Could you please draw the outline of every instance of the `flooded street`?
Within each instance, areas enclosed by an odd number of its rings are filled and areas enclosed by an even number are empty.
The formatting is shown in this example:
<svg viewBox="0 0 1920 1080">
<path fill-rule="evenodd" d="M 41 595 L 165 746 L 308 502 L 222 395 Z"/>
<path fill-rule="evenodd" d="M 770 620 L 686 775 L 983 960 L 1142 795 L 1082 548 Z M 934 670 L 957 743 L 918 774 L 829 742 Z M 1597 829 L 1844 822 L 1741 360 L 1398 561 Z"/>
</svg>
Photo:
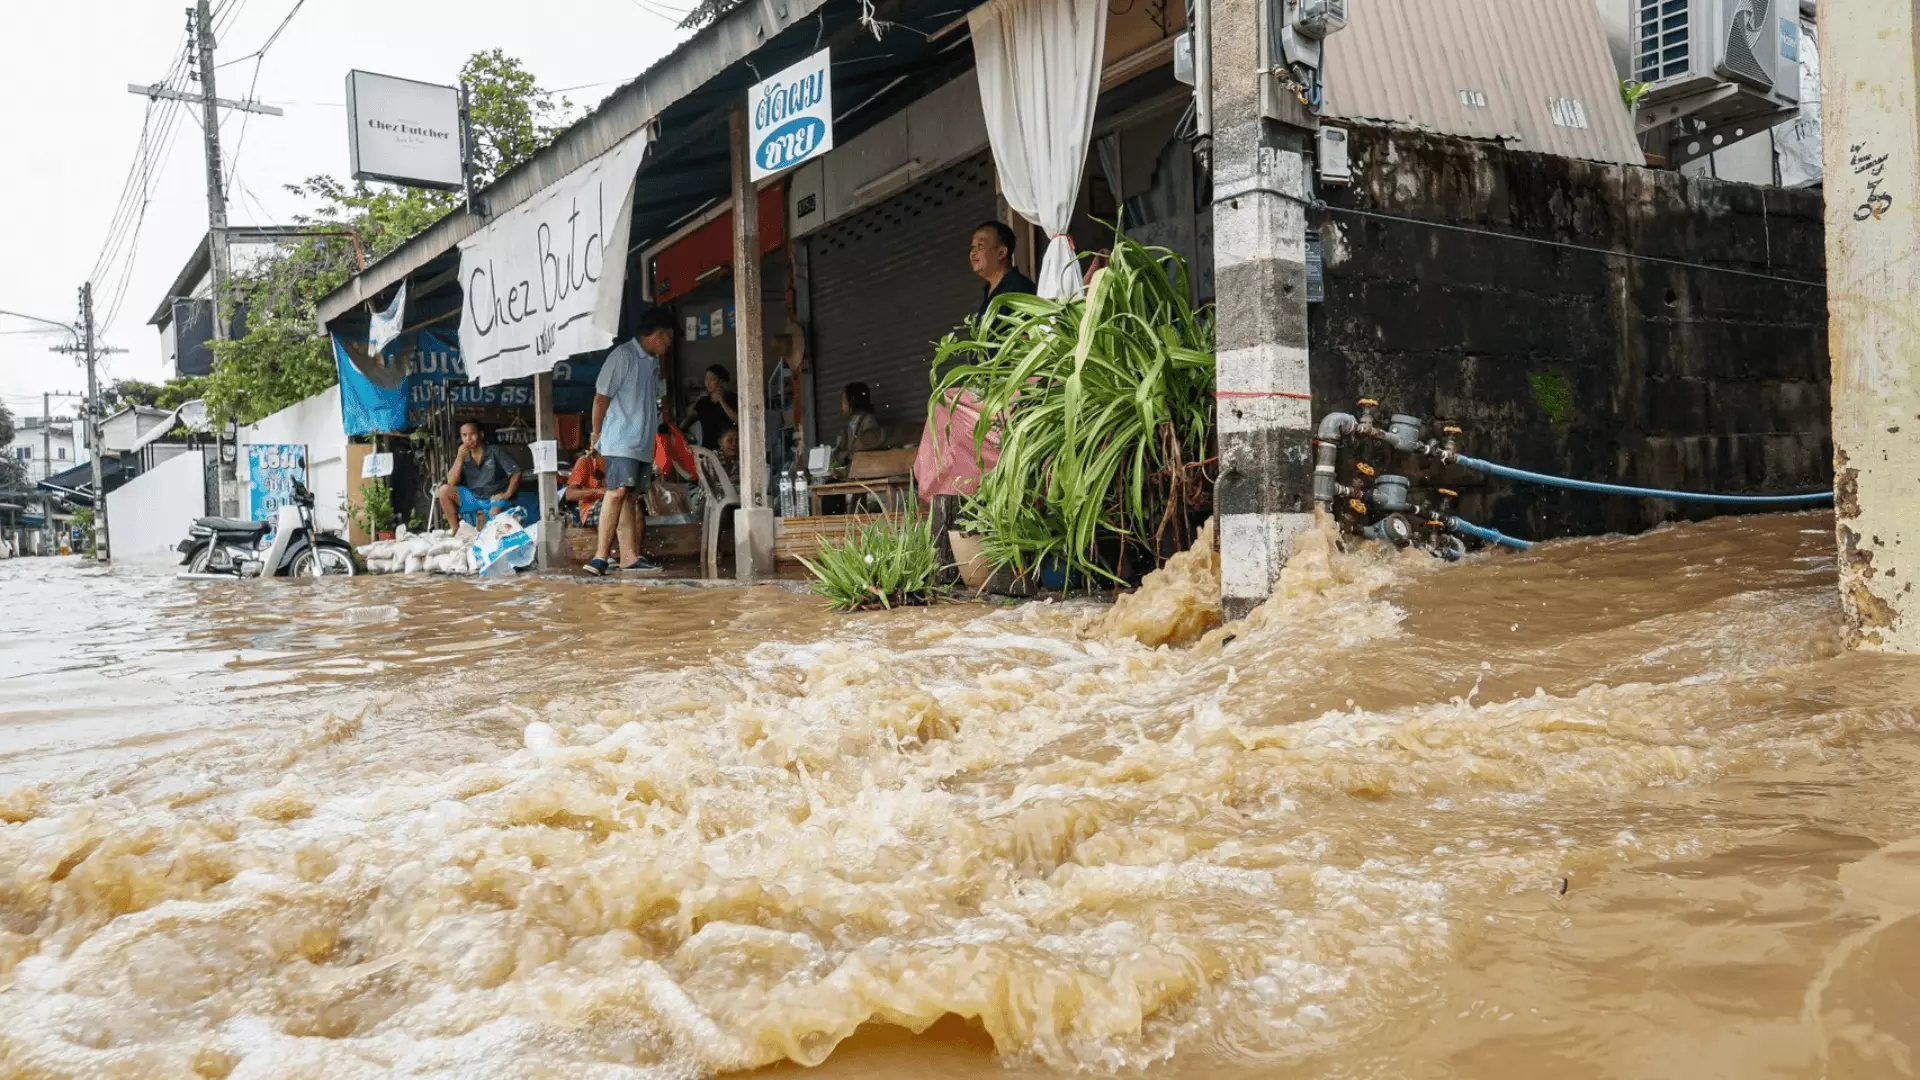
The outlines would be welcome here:
<svg viewBox="0 0 1920 1080">
<path fill-rule="evenodd" d="M 0 1077 L 694 1077 L 764 1067 L 766 1076 L 971 1077 L 1121 1072 L 1171 1077 L 1612 1078 L 1909 1077 L 1920 1065 L 1920 661 L 1841 651 L 1830 515 L 1784 515 L 1708 522 L 1444 566 L 1422 555 L 1340 554 L 1310 535 L 1267 607 L 1195 644 L 1151 649 L 1126 636 L 1194 618 L 1206 574 L 1157 590 L 1156 608 L 1110 619 L 1094 605 L 966 606 L 842 617 L 789 590 L 695 590 L 618 581 L 381 578 L 233 583 L 174 580 L 166 570 L 43 559 L 0 562 Z"/>
</svg>

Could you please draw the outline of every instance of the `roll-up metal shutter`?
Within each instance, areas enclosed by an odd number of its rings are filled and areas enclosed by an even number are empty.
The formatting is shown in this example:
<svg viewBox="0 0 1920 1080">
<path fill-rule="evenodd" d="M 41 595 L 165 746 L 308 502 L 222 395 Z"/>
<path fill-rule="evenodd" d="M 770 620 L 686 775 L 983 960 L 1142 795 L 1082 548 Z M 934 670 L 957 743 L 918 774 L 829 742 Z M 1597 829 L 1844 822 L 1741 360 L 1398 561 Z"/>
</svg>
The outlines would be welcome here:
<svg viewBox="0 0 1920 1080">
<path fill-rule="evenodd" d="M 978 309 L 984 283 L 970 271 L 967 260 L 971 229 L 996 215 L 995 175 L 990 155 L 984 154 L 960 163 L 808 236 L 815 363 L 815 406 L 823 435 L 836 424 L 841 390 L 848 381 L 864 381 L 870 386 L 879 420 L 888 427 L 918 425 L 924 421 L 934 343 Z"/>
</svg>

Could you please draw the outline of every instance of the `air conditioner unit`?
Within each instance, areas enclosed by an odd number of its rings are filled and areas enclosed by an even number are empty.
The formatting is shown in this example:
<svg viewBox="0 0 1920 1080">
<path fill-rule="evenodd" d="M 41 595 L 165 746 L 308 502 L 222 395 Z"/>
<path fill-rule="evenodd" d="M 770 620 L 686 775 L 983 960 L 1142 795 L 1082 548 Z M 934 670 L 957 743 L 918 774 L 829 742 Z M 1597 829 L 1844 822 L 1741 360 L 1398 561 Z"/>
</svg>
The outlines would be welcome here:
<svg viewBox="0 0 1920 1080">
<path fill-rule="evenodd" d="M 1796 115 L 1800 92 L 1800 26 L 1797 0 L 1637 0 L 1635 79 L 1646 87 L 1637 107 L 1636 122 L 1643 135 L 1670 140 L 1669 157 L 1677 163 L 1714 151 Z"/>
</svg>

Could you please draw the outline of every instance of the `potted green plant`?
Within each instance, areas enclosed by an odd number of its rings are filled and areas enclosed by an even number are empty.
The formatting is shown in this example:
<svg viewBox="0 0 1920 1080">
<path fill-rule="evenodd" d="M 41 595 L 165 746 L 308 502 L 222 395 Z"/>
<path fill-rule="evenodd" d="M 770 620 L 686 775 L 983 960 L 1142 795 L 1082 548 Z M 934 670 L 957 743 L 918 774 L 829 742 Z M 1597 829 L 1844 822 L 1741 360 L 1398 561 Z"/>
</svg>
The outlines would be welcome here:
<svg viewBox="0 0 1920 1080">
<path fill-rule="evenodd" d="M 355 525 L 377 540 L 390 540 L 394 538 L 394 513 L 391 488 L 387 481 L 375 478 L 364 483 L 362 487 L 360 505 L 350 510 L 350 516 Z"/>
</svg>

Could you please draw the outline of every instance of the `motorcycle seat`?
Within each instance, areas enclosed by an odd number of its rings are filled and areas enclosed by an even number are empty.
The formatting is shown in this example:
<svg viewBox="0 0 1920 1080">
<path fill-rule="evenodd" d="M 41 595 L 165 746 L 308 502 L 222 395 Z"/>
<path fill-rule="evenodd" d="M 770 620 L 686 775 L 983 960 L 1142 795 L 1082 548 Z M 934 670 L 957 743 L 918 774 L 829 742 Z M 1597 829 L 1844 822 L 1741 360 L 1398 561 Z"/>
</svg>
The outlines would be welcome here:
<svg viewBox="0 0 1920 1080">
<path fill-rule="evenodd" d="M 232 519 L 213 517 L 198 518 L 196 524 L 219 532 L 260 534 L 268 531 L 271 527 L 270 522 Z"/>
</svg>

